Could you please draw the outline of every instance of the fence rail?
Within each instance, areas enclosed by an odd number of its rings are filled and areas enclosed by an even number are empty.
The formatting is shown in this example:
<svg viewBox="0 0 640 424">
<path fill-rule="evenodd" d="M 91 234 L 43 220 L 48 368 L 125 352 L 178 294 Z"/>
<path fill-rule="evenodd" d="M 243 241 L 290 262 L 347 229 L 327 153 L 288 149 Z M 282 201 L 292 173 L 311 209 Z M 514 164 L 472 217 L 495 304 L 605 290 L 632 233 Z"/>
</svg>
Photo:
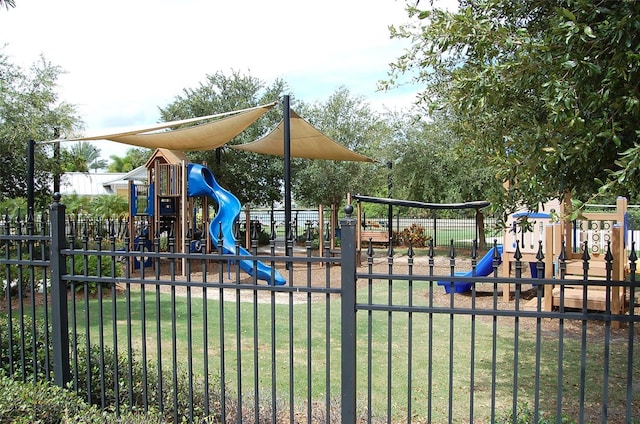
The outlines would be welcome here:
<svg viewBox="0 0 640 424">
<path fill-rule="evenodd" d="M 356 221 L 349 216 L 341 221 L 342 251 L 314 251 L 310 239 L 291 256 L 282 256 L 273 239 L 265 250 L 252 243 L 251 256 L 193 253 L 183 255 L 170 237 L 163 250 L 157 236 L 151 239 L 152 250 L 143 253 L 119 248 L 113 226 L 91 237 L 69 230 L 62 203 L 53 203 L 46 235 L 34 223 L 26 233 L 3 226 L 0 261 L 5 301 L 0 303 L 0 367 L 23 381 L 50 380 L 63 387 L 67 382 L 89 402 L 114 411 L 159 409 L 171 421 L 197 421 L 206 416 L 216 422 L 517 422 L 559 421 L 563 418 L 577 422 L 633 422 L 640 419 L 638 392 L 638 290 L 635 252 L 631 250 L 625 281 L 584 278 L 572 279 L 533 277 L 516 252 L 512 257 L 494 257 L 492 277 L 474 275 L 481 253 L 472 247 L 470 256 L 458 256 L 454 245 L 448 257 L 427 253 L 380 254 L 369 248 L 360 266 L 356 260 Z M 559 306 L 549 311 L 542 308 L 546 286 L 555 286 L 562 300 L 568 290 L 604 293 L 608 307 L 603 311 Z M 278 269 L 288 283 L 281 286 L 268 284 L 236 266 L 241 259 Z M 624 312 L 611 312 L 613 286 L 624 293 Z M 500 260 L 512 262 L 513 275 L 500 275 Z M 470 290 L 459 294 L 455 287 L 470 282 Z M 512 287 L 511 296 L 502 296 L 503 287 Z M 148 266 L 129 267 L 134 259 Z M 545 267 L 541 255 L 536 268 Z"/>
</svg>

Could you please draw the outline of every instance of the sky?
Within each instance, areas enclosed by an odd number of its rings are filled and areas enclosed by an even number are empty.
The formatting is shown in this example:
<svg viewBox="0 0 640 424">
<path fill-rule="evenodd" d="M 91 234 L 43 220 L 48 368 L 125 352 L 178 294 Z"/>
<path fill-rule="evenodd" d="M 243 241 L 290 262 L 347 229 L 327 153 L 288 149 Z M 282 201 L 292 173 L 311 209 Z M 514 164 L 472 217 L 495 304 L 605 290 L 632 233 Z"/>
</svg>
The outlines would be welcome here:
<svg viewBox="0 0 640 424">
<path fill-rule="evenodd" d="M 388 27 L 409 21 L 404 0 L 325 0 L 319 3 L 296 0 L 134 0 L 116 3 L 92 0 L 16 0 L 16 7 L 0 11 L 0 45 L 13 63 L 27 69 L 42 56 L 65 71 L 58 81 L 61 100 L 75 105 L 85 125 L 84 136 L 111 132 L 115 129 L 142 127 L 159 122 L 158 107 L 168 106 L 186 88 L 196 88 L 210 75 L 235 71 L 260 79 L 269 85 L 278 77 L 287 82 L 291 95 L 306 102 L 326 101 L 341 85 L 347 87 L 354 96 L 363 96 L 376 110 L 405 108 L 414 100 L 418 87 L 410 86 L 383 92 L 377 91 L 377 82 L 386 77 L 391 62 L 398 58 L 409 45 L 407 40 L 390 40 Z M 99 142 L 103 158 L 114 154 L 123 156 L 128 146 L 110 142 Z"/>
</svg>

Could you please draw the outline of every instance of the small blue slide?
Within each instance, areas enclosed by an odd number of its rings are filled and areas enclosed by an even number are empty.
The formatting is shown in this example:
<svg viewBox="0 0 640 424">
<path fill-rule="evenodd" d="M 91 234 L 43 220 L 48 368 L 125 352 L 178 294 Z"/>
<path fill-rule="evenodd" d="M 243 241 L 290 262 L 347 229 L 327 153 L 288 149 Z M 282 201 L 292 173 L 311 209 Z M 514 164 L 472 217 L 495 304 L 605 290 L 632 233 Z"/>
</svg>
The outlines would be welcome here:
<svg viewBox="0 0 640 424">
<path fill-rule="evenodd" d="M 214 244 L 218 246 L 218 234 L 222 228 L 223 242 L 222 249 L 225 254 L 236 254 L 235 238 L 233 234 L 233 225 L 241 210 L 241 205 L 238 199 L 231 193 L 218 184 L 211 170 L 201 165 L 195 164 L 188 164 L 188 196 L 193 197 L 207 195 L 218 203 L 218 212 L 211 222 L 209 228 L 209 232 Z M 239 261 L 240 268 L 252 276 L 257 275 L 257 278 L 268 282 L 272 282 L 276 285 L 283 285 L 287 282 L 278 271 L 259 261 L 248 259 Z M 246 256 L 252 256 L 245 248 L 239 247 L 239 255 Z"/>
<path fill-rule="evenodd" d="M 496 248 L 492 247 L 481 259 L 476 266 L 476 276 L 484 277 L 490 275 L 493 271 L 493 257 Z M 454 293 L 462 293 L 471 290 L 472 284 L 471 282 L 453 282 L 453 287 Z M 451 281 L 437 281 L 438 285 L 444 286 L 446 293 L 451 293 Z M 473 277 L 473 271 L 469 271 L 467 272 L 455 272 L 453 276 L 466 277 Z M 502 245 L 498 245 L 497 247 L 500 258 L 500 264 L 502 261 L 502 257 L 503 249 Z"/>
</svg>

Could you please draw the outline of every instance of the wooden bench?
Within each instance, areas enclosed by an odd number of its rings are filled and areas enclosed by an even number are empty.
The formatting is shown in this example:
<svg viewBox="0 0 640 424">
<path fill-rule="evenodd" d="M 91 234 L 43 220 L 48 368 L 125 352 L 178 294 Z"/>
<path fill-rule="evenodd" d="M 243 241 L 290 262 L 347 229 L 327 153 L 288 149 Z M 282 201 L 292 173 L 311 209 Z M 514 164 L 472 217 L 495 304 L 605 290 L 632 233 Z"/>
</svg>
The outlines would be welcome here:
<svg viewBox="0 0 640 424">
<path fill-rule="evenodd" d="M 361 233 L 361 241 L 366 244 L 370 241 L 375 244 L 389 244 L 389 236 L 388 231 L 370 231 L 362 230 Z"/>
</svg>

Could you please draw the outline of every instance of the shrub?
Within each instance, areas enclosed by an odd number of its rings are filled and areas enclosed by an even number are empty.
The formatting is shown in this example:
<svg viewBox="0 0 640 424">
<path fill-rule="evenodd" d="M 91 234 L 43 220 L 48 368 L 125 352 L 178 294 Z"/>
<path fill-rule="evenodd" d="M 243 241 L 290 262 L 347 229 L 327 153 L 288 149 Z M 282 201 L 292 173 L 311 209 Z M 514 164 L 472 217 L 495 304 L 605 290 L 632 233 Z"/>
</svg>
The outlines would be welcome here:
<svg viewBox="0 0 640 424">
<path fill-rule="evenodd" d="M 85 402 L 95 405 L 101 405 L 103 396 L 107 410 L 114 410 L 116 404 L 120 405 L 120 411 L 142 411 L 145 404 L 142 382 L 143 370 L 147 371 L 147 404 L 152 407 L 159 404 L 158 393 L 158 370 L 155 361 L 142 362 L 140 352 L 133 352 L 131 363 L 131 377 L 129 373 L 129 358 L 122 354 L 118 355 L 116 366 L 113 348 L 90 345 L 89 364 L 91 370 L 89 386 L 87 370 L 87 358 L 86 343 L 79 339 L 77 353 L 78 369 L 77 376 L 72 376 L 72 381 L 68 388 L 73 391 L 73 382 L 77 382 L 77 396 Z M 7 319 L 6 314 L 0 314 L 0 327 L 5 335 L 0 344 L 0 372 L 2 376 L 10 375 L 13 379 L 31 381 L 47 381 L 51 376 L 46 374 L 46 370 L 53 370 L 51 338 L 48 339 L 49 346 L 45 345 L 45 327 L 41 321 L 37 319 L 34 327 L 30 316 L 23 315 L 21 332 L 21 318 L 15 315 L 12 320 L 12 338 L 9 344 L 6 339 Z M 170 419 L 174 413 L 172 372 L 163 369 L 162 376 L 163 387 L 162 400 L 164 407 L 164 416 Z M 187 397 L 189 380 L 186 372 L 180 371 L 178 375 L 177 386 L 178 411 L 189 411 L 189 401 Z M 201 379 L 195 379 L 193 391 L 194 414 L 199 417 L 204 417 L 204 389 Z M 211 378 L 210 401 L 212 417 L 216 417 L 219 412 L 215 409 L 215 405 L 220 405 L 219 383 Z M 139 417 L 132 415 L 129 421 L 116 421 L 124 423 L 148 422 L 138 421 Z M 113 386 L 117 368 L 118 374 L 118 397 Z M 101 394 L 101 377 L 105 380 L 105 393 Z M 35 344 L 36 360 L 31 359 Z M 36 422 L 61 422 L 59 420 Z M 5 420 L 0 417 L 0 422 L 12 422 Z M 160 418 L 160 413 L 152 415 Z M 91 394 L 86 390 L 91 387 Z M 33 422 L 28 420 L 16 422 Z M 77 422 L 94 422 L 85 420 Z M 35 338 L 32 332 L 35 327 Z M 13 362 L 8 361 L 11 355 Z M 130 383 L 132 395 L 130 399 Z M 101 368 L 104 374 L 100 375 Z"/>
<path fill-rule="evenodd" d="M 76 394 L 71 391 L 43 382 L 34 384 L 20 382 L 7 377 L 4 373 L 0 373 L 0 392 L 4 394 L 0 399 L 0 423 L 37 423 L 41 424 L 54 423 L 63 423 L 67 424 L 84 423 L 107 424 L 114 423 L 125 424 L 164 423 L 163 418 L 156 413 L 137 414 L 125 412 L 119 416 L 115 414 L 102 412 L 95 406 L 91 406 L 86 403 Z"/>
<path fill-rule="evenodd" d="M 17 265 L 7 265 L 4 270 L 0 273 L 0 282 L 2 283 L 0 286 L 0 295 L 4 296 L 7 287 L 9 287 L 13 296 L 18 292 L 18 286 L 20 286 L 23 293 L 30 293 L 33 280 L 33 290 L 41 290 L 45 280 L 46 274 L 46 269 L 42 267 L 24 265 L 20 267 Z"/>
<path fill-rule="evenodd" d="M 431 240 L 433 236 L 428 235 L 424 227 L 418 225 L 414 223 L 409 227 L 404 228 L 401 232 L 394 232 L 394 237 L 398 245 L 405 245 L 407 246 L 411 243 L 413 247 L 424 247 L 428 245 L 429 240 Z"/>
<path fill-rule="evenodd" d="M 53 370 L 53 363 L 51 355 L 47 356 L 47 352 L 51 352 L 51 338 L 49 338 L 49 346 L 45 346 L 45 327 L 41 321 L 37 320 L 34 326 L 31 316 L 27 315 L 20 317 L 17 313 L 12 317 L 11 330 L 11 340 L 8 340 L 8 330 L 7 317 L 6 312 L 0 315 L 0 327 L 3 333 L 2 343 L 0 343 L 0 370 L 6 375 L 12 374 L 17 378 L 19 377 L 26 380 L 47 380 L 46 370 Z M 36 355 L 35 359 L 32 357 L 34 350 Z M 24 356 L 24 360 L 20 359 Z"/>
<path fill-rule="evenodd" d="M 262 246 L 269 245 L 270 241 L 271 240 L 270 235 L 266 230 L 262 229 L 258 232 L 258 246 Z M 243 229 L 239 231 L 238 239 L 240 240 L 240 244 L 244 246 L 244 242 L 246 234 L 246 233 Z"/>
<path fill-rule="evenodd" d="M 100 276 L 105 277 L 120 277 L 122 274 L 122 266 L 120 262 L 115 259 L 115 276 L 112 270 L 112 265 L 113 257 L 109 256 L 105 256 L 101 258 L 100 268 L 98 266 L 98 257 L 95 255 L 75 255 L 73 262 L 73 271 L 74 275 L 85 275 L 85 261 L 86 263 L 86 275 L 94 277 Z M 98 283 L 93 282 L 85 284 L 76 284 L 76 292 L 83 291 L 85 286 L 86 286 L 91 294 L 96 294 Z M 72 269 L 71 264 L 72 262 L 70 257 L 67 257 L 67 269 L 70 273 Z"/>
<path fill-rule="evenodd" d="M 30 383 L 22 383 L 14 380 L 1 373 L 0 378 L 0 392 L 4 394 L 0 398 L 0 422 L 7 423 L 62 423 L 63 418 L 78 415 L 100 415 L 97 410 L 88 406 L 75 394 L 44 382 L 34 384 Z"/>
<path fill-rule="evenodd" d="M 109 347 L 101 348 L 95 344 L 90 347 L 91 381 L 91 394 L 87 392 L 87 359 L 86 345 L 80 343 L 77 352 L 78 360 L 77 389 L 80 396 L 92 404 L 100 405 L 103 397 L 108 409 L 113 409 L 117 403 L 122 411 L 129 410 L 138 411 L 143 410 L 145 403 L 143 381 L 143 373 L 146 367 L 147 388 L 146 392 L 148 405 L 153 408 L 159 404 L 158 389 L 159 382 L 157 365 L 155 361 L 142 362 L 139 351 L 133 352 L 131 362 L 131 377 L 129 373 L 129 358 L 125 355 L 118 355 L 116 366 L 113 349 Z M 163 415 L 169 420 L 174 416 L 174 404 L 173 379 L 171 370 L 162 370 L 162 403 L 164 407 Z M 189 411 L 188 387 L 189 383 L 188 374 L 179 369 L 177 383 L 177 409 L 182 412 Z M 193 397 L 193 409 L 195 417 L 203 417 L 205 401 L 202 379 L 194 378 Z M 214 379 L 209 381 L 213 381 L 209 388 L 212 413 L 216 413 L 214 406 L 220 404 L 219 386 Z M 118 372 L 118 392 L 116 397 L 114 382 L 116 368 Z M 101 377 L 105 382 L 105 393 L 101 394 Z M 102 367 L 104 375 L 99 374 Z M 100 360 L 104 361 L 101 368 Z"/>
</svg>

